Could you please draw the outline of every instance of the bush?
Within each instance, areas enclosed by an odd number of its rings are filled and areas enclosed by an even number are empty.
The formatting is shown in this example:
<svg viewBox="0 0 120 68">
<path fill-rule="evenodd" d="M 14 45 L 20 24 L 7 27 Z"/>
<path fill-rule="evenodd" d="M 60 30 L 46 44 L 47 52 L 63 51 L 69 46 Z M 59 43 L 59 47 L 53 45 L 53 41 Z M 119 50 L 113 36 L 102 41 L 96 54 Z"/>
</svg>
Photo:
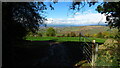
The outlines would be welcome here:
<svg viewBox="0 0 120 68">
<path fill-rule="evenodd" d="M 75 32 L 71 32 L 70 35 L 70 37 L 76 37 L 76 36 Z"/>
<path fill-rule="evenodd" d="M 117 42 L 118 44 L 118 41 L 114 39 L 107 39 L 104 43 L 104 45 L 108 48 L 113 48 L 118 47 Z"/>
<path fill-rule="evenodd" d="M 95 36 L 99 38 L 104 38 L 104 34 L 103 36 L 102 32 L 100 32 Z"/>
<path fill-rule="evenodd" d="M 42 37 L 42 33 L 37 34 L 41 37 Z"/>
<path fill-rule="evenodd" d="M 79 32 L 78 37 L 82 37 L 82 34 L 80 33 Z"/>
<path fill-rule="evenodd" d="M 86 37 L 90 37 L 90 34 L 85 34 Z"/>
<path fill-rule="evenodd" d="M 67 37 L 70 37 L 70 34 L 68 32 Z"/>
<path fill-rule="evenodd" d="M 65 37 L 65 34 L 62 34 L 62 37 Z"/>
<path fill-rule="evenodd" d="M 56 32 L 54 28 L 50 27 L 46 30 L 46 35 L 49 36 L 55 36 L 56 34 Z"/>
<path fill-rule="evenodd" d="M 93 34 L 92 37 L 97 37 L 97 34 Z"/>
</svg>

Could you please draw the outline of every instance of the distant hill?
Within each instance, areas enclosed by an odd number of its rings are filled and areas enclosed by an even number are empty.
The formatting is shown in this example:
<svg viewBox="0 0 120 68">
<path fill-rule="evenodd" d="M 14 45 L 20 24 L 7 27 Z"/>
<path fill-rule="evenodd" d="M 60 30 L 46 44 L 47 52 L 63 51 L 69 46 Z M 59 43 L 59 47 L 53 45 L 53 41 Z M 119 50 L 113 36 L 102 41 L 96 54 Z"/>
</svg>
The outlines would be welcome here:
<svg viewBox="0 0 120 68">
<path fill-rule="evenodd" d="M 106 26 L 79 26 L 77 27 L 65 27 L 59 28 L 61 27 L 56 28 L 57 33 L 61 34 L 65 34 L 71 32 L 79 33 L 86 34 L 93 34 L 101 32 L 106 31 L 110 28 Z"/>
<path fill-rule="evenodd" d="M 109 31 L 114 31 L 114 29 L 111 29 L 107 26 L 73 26 L 71 27 L 54 27 L 55 31 L 56 30 L 58 35 L 66 34 L 71 32 L 75 32 L 76 34 L 81 33 L 84 35 L 85 34 L 91 34 L 89 35 L 95 34 L 100 32 Z M 41 28 L 40 32 L 44 33 L 46 32 L 44 32 L 46 28 Z"/>
</svg>

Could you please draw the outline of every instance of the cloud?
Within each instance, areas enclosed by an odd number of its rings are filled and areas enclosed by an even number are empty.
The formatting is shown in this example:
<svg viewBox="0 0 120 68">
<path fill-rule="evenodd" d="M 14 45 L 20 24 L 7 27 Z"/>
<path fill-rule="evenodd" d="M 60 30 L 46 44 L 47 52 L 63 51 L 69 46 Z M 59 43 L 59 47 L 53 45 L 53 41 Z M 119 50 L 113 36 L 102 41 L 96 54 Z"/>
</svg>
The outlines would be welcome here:
<svg viewBox="0 0 120 68">
<path fill-rule="evenodd" d="M 60 18 L 62 19 L 56 18 L 48 18 L 48 21 L 45 22 L 49 25 L 74 25 L 78 26 L 85 25 L 97 25 L 98 23 L 102 25 L 107 24 L 103 22 L 105 22 L 106 21 L 106 17 L 103 15 L 99 13 L 93 13 L 89 12 L 91 13 L 85 12 L 84 14 L 78 13 L 75 14 L 74 17 L 64 19 Z"/>
</svg>

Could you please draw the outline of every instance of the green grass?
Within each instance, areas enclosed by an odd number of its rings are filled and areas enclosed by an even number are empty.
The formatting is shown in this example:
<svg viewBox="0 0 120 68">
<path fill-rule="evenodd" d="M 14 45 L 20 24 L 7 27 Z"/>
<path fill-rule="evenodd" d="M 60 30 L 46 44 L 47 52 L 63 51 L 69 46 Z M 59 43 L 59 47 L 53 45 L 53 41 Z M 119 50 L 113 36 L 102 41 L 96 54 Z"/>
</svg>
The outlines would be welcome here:
<svg viewBox="0 0 120 68">
<path fill-rule="evenodd" d="M 42 41 L 55 40 L 59 42 L 71 41 L 75 41 L 78 42 L 79 41 L 79 37 L 27 37 L 26 40 L 37 41 Z M 88 37 L 88 39 L 92 41 L 92 40 L 96 40 L 96 42 L 103 43 L 105 43 L 103 42 L 107 39 L 98 38 Z M 84 39 L 83 36 L 81 41 L 82 41 L 83 43 Z M 90 41 L 86 40 L 85 41 L 89 42 Z"/>
</svg>

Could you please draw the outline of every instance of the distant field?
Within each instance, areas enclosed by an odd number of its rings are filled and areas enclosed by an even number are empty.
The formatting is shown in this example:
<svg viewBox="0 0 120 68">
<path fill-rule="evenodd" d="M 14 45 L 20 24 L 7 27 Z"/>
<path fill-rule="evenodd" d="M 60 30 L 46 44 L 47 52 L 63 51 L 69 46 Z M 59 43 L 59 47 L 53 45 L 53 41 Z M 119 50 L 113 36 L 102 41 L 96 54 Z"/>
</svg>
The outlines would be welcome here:
<svg viewBox="0 0 120 68">
<path fill-rule="evenodd" d="M 59 32 L 57 33 L 64 34 L 71 32 L 80 33 L 86 34 L 84 33 L 93 34 L 101 32 L 106 31 L 110 28 L 106 26 L 79 26 L 77 27 L 68 27 L 56 28 L 56 32 L 57 31 Z"/>
<path fill-rule="evenodd" d="M 59 42 L 72 41 L 80 42 L 79 41 L 79 37 L 27 37 L 26 40 L 37 41 L 42 41 L 55 40 Z M 103 43 L 105 43 L 103 42 L 107 39 L 98 38 L 88 37 L 90 38 L 86 38 L 88 39 L 92 41 L 92 40 L 96 40 L 96 42 Z M 84 40 L 83 36 L 81 41 L 83 42 Z M 90 42 L 88 40 L 85 41 Z"/>
<path fill-rule="evenodd" d="M 62 36 L 64 33 L 65 36 L 69 33 L 71 32 L 75 32 L 77 36 L 80 32 L 81 33 L 84 35 L 87 34 L 93 35 L 96 34 L 100 32 L 105 32 L 105 31 L 113 33 L 115 33 L 116 29 L 111 29 L 107 26 L 74 26 L 72 27 L 52 27 L 54 28 L 56 32 L 56 36 Z M 41 41 L 54 40 L 61 42 L 68 41 L 79 41 L 79 37 L 47 37 L 46 36 L 45 32 L 46 34 L 46 29 L 49 27 L 44 27 L 46 28 L 40 28 L 40 31 L 39 29 L 38 33 L 42 33 L 43 35 L 43 37 L 27 37 L 27 41 L 28 40 L 36 41 L 34 40 L 38 41 Z M 96 42 L 103 43 L 105 43 L 103 42 L 107 39 L 99 38 L 89 37 L 88 40 L 89 38 L 92 42 L 92 40 L 96 40 Z M 84 41 L 83 39 L 82 41 Z"/>
<path fill-rule="evenodd" d="M 115 29 L 111 29 L 107 26 L 73 26 L 71 27 L 54 27 L 54 29 L 55 29 L 57 34 L 55 35 L 58 36 L 62 36 L 63 34 L 67 34 L 71 32 L 75 32 L 77 34 L 82 33 L 83 35 L 86 34 L 90 34 L 91 35 L 96 34 L 100 32 L 106 32 L 104 31 L 113 32 L 117 30 Z M 44 36 L 45 34 L 45 32 L 47 28 L 41 28 L 38 32 L 43 34 Z"/>
</svg>

